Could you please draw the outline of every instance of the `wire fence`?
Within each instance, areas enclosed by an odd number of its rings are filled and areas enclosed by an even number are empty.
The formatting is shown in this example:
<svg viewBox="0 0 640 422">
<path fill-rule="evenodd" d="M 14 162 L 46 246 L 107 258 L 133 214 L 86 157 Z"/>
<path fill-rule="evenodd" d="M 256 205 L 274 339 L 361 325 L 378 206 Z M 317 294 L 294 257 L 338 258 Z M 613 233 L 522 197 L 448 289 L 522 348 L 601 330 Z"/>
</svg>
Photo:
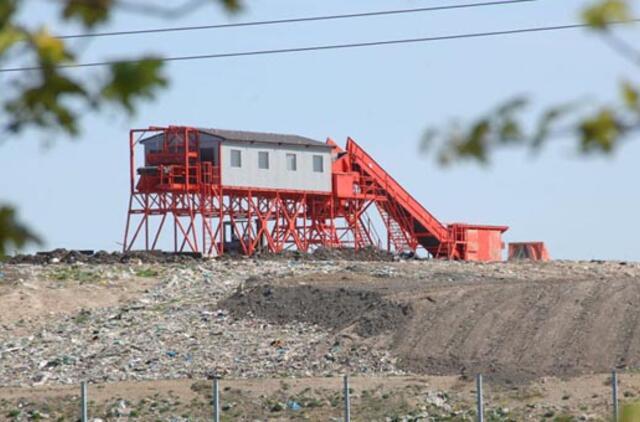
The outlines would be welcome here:
<svg viewBox="0 0 640 422">
<path fill-rule="evenodd" d="M 640 415 L 620 414 L 618 389 L 619 389 L 618 373 L 613 369 L 610 376 L 611 402 L 611 420 L 615 422 L 631 422 L 640 421 Z M 223 402 L 225 398 L 221 391 L 221 383 L 224 380 L 220 377 L 214 376 L 211 385 L 212 398 L 211 403 L 211 419 L 215 422 L 220 422 L 222 417 Z M 475 379 L 476 422 L 485 422 L 484 385 L 484 380 L 482 374 L 478 374 Z M 337 419 L 343 422 L 351 422 L 352 418 L 350 377 L 347 375 L 342 376 L 342 397 L 343 419 Z M 80 385 L 80 422 L 91 422 L 88 406 L 89 398 L 88 382 L 82 381 Z"/>
</svg>

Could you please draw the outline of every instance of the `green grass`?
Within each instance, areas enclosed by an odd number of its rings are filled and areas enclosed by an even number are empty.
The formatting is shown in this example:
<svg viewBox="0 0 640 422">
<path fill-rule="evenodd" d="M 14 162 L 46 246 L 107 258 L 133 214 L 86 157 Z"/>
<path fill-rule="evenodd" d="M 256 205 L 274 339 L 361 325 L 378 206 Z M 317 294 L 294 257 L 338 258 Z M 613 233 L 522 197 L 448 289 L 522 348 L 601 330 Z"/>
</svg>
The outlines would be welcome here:
<svg viewBox="0 0 640 422">
<path fill-rule="evenodd" d="M 73 265 L 71 266 L 66 266 L 53 269 L 49 274 L 50 279 L 58 281 L 76 281 L 81 284 L 90 283 L 95 283 L 100 281 L 104 278 L 100 271 L 95 271 L 84 269 L 77 265 Z"/>
<path fill-rule="evenodd" d="M 144 269 L 139 269 L 135 271 L 135 275 L 139 277 L 150 278 L 156 277 L 160 275 L 160 271 L 156 269 L 150 268 L 142 268 Z"/>
</svg>

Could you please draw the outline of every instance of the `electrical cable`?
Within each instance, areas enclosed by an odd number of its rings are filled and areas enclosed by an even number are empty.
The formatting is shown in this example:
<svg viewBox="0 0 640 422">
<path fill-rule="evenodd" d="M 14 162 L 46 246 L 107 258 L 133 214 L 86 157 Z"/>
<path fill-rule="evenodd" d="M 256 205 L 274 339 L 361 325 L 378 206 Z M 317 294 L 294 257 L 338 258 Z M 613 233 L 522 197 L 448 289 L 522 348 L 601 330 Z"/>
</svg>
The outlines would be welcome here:
<svg viewBox="0 0 640 422">
<path fill-rule="evenodd" d="M 341 44 L 311 46 L 275 49 L 220 53 L 184 56 L 160 57 L 154 59 L 165 62 L 171 62 L 210 59 L 216 59 L 251 56 L 296 53 L 331 50 L 369 47 L 442 41 L 501 36 L 575 29 L 590 27 L 590 24 L 572 24 L 542 27 L 535 27 L 518 29 L 437 36 L 415 38 Z M 136 63 L 145 60 L 145 58 L 129 59 L 93 62 L 61 64 L 53 67 L 60 69 L 95 67 L 106 66 L 119 63 Z M 0 68 L 0 73 L 4 73 L 37 70 L 41 70 L 42 66 L 26 66 L 24 67 Z M 635 22 L 640 22 L 640 18 L 634 18 L 629 20 L 611 22 L 607 25 L 616 25 Z"/>
<path fill-rule="evenodd" d="M 149 29 L 116 31 L 63 35 L 56 36 L 56 38 L 63 39 L 133 35 L 157 33 L 187 31 L 215 29 L 286 24 L 305 22 L 346 19 L 416 13 L 450 10 L 469 8 L 529 3 L 537 1 L 538 0 L 503 0 L 478 3 L 470 3 L 454 5 L 436 6 L 408 9 L 402 9 L 333 15 L 303 17 L 283 19 L 244 22 L 195 26 L 169 27 Z"/>
</svg>

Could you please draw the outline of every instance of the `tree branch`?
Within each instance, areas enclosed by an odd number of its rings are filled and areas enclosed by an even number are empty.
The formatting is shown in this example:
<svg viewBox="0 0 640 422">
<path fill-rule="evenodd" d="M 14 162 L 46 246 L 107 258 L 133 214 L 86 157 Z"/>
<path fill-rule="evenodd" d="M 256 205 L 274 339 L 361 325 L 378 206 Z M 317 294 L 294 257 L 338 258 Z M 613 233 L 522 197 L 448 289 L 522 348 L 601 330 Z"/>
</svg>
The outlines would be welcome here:
<svg viewBox="0 0 640 422">
<path fill-rule="evenodd" d="M 172 18 L 181 17 L 195 11 L 206 4 L 211 2 L 208 0 L 188 0 L 181 5 L 174 7 L 165 7 L 148 3 L 144 3 L 136 1 L 116 1 L 115 6 L 120 9 L 128 12 L 154 16 L 167 19 Z"/>
<path fill-rule="evenodd" d="M 617 36 L 610 30 L 606 30 L 601 32 L 604 41 L 612 48 L 621 55 L 630 61 L 636 66 L 640 67 L 640 50 L 636 50 L 632 45 L 628 43 L 623 39 Z"/>
</svg>

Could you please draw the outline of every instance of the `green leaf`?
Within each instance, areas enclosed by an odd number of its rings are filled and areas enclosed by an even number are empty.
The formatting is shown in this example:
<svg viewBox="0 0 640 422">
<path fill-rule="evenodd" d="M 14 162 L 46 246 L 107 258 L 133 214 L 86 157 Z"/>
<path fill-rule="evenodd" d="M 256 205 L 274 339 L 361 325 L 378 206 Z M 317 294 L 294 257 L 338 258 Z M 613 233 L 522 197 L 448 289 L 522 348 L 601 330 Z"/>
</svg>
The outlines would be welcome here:
<svg viewBox="0 0 640 422">
<path fill-rule="evenodd" d="M 167 86 L 167 80 L 161 73 L 163 64 L 161 60 L 151 58 L 147 58 L 139 61 L 131 62 L 120 62 L 111 66 L 111 77 L 107 84 L 105 84 L 102 90 L 102 96 L 106 99 L 120 104 L 130 112 L 134 112 L 133 101 L 137 98 L 143 98 L 152 99 L 157 89 Z"/>
<path fill-rule="evenodd" d="M 491 125 L 489 120 L 483 119 L 474 124 L 466 137 L 457 144 L 456 149 L 459 156 L 474 158 L 481 162 L 487 162 L 487 146 L 491 129 Z"/>
<path fill-rule="evenodd" d="M 424 133 L 422 137 L 421 141 L 419 145 L 419 150 L 422 152 L 426 152 L 431 148 L 438 137 L 440 133 L 436 129 L 432 128 L 428 128 Z"/>
<path fill-rule="evenodd" d="M 550 109 L 545 110 L 538 122 L 537 127 L 533 133 L 531 143 L 531 147 L 535 149 L 540 148 L 545 141 L 552 135 L 551 130 L 557 122 L 575 110 L 579 106 L 579 102 L 570 102 L 572 103 L 563 104 L 549 108 Z"/>
<path fill-rule="evenodd" d="M 513 98 L 497 108 L 495 115 L 491 117 L 496 140 L 502 143 L 511 143 L 521 141 L 524 135 L 521 127 L 515 117 L 515 114 L 525 109 L 528 105 L 529 101 L 522 96 Z"/>
<path fill-rule="evenodd" d="M 16 27 L 12 26 L 8 26 L 0 31 L 0 56 L 8 50 L 14 45 L 19 42 L 26 39 L 26 34 L 20 29 Z"/>
<path fill-rule="evenodd" d="M 61 74 L 56 69 L 42 70 L 42 80 L 37 84 L 23 91 L 19 97 L 5 104 L 5 110 L 12 118 L 9 129 L 16 132 L 22 129 L 25 125 L 32 124 L 42 127 L 61 128 L 70 134 L 74 135 L 78 133 L 76 114 L 64 103 L 69 98 L 87 99 L 87 93 L 81 85 L 73 80 Z"/>
<path fill-rule="evenodd" d="M 219 0 L 222 2 L 226 9 L 232 12 L 236 12 L 240 10 L 241 8 L 241 2 L 238 0 Z"/>
<path fill-rule="evenodd" d="M 508 143 L 517 142 L 523 139 L 524 135 L 523 131 L 518 122 L 514 119 L 511 118 L 507 118 L 500 122 L 499 121 L 498 132 L 498 137 L 501 143 Z"/>
<path fill-rule="evenodd" d="M 585 23 L 599 30 L 605 30 L 610 22 L 619 21 L 625 21 L 630 19 L 631 15 L 629 5 L 626 0 L 601 0 L 591 6 L 583 10 L 582 14 L 582 18 Z"/>
<path fill-rule="evenodd" d="M 49 68 L 66 61 L 70 61 L 74 56 L 66 49 L 65 43 L 61 40 L 49 34 L 45 27 L 33 33 L 30 36 L 30 40 L 37 55 L 41 65 Z"/>
<path fill-rule="evenodd" d="M 0 0 L 0 30 L 4 30 L 8 26 L 10 25 L 12 18 L 13 20 L 14 15 L 17 10 L 17 0 Z"/>
<path fill-rule="evenodd" d="M 611 110 L 607 108 L 603 108 L 593 116 L 584 120 L 579 126 L 579 130 L 581 137 L 581 148 L 583 152 L 599 151 L 606 152 L 611 152 L 622 134 L 622 126 L 619 122 L 615 113 Z"/>
<path fill-rule="evenodd" d="M 110 13 L 114 4 L 113 0 L 67 0 L 66 4 L 62 11 L 64 18 L 69 19 L 77 19 L 81 21 L 84 26 L 89 28 L 108 20 Z"/>
<path fill-rule="evenodd" d="M 627 81 L 624 81 L 621 87 L 623 100 L 625 104 L 629 109 L 636 110 L 640 110 L 640 93 L 632 84 Z"/>
<path fill-rule="evenodd" d="M 31 232 L 29 228 L 17 221 L 15 209 L 8 206 L 0 206 L 0 258 L 6 256 L 9 247 L 13 246 L 19 249 L 30 243 L 40 244 L 41 242 L 37 236 Z"/>
<path fill-rule="evenodd" d="M 502 117 L 512 115 L 517 112 L 522 110 L 528 106 L 529 102 L 526 98 L 522 96 L 518 96 L 507 101 L 503 104 L 498 107 L 496 111 L 496 115 Z"/>
</svg>

